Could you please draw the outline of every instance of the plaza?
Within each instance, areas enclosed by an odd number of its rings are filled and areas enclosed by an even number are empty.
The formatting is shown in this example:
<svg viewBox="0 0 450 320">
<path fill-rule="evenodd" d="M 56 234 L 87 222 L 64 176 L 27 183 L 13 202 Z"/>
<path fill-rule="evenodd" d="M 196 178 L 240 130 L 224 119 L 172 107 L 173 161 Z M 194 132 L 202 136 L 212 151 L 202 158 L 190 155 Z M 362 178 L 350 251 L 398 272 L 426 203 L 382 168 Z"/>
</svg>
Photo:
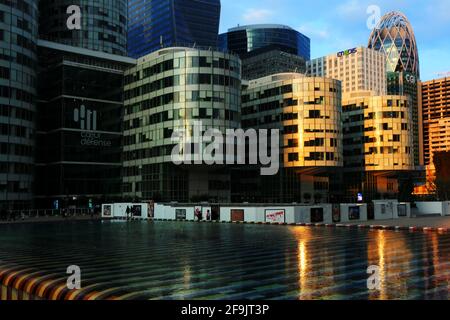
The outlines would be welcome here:
<svg viewBox="0 0 450 320">
<path fill-rule="evenodd" d="M 53 223 L 0 225 L 0 273 L 1 299 L 95 299 L 140 300 L 155 299 L 198 300 L 261 299 L 294 300 L 334 299 L 345 300 L 412 299 L 448 299 L 450 272 L 450 234 L 434 232 L 430 233 L 349 228 L 322 228 L 289 226 L 179 222 L 121 221 L 71 221 L 64 223 Z M 67 266 L 76 265 L 81 269 L 81 290 L 70 291 L 66 286 Z M 369 266 L 379 266 L 380 290 L 369 290 L 367 284 Z"/>
</svg>

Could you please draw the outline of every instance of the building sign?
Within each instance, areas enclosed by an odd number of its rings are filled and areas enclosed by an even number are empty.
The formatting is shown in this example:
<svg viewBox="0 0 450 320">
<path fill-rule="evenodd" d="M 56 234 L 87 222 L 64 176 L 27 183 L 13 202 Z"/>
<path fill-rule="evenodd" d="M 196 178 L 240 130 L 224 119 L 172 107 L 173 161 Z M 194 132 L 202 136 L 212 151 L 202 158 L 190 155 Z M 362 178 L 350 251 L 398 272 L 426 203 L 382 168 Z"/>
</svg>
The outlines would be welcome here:
<svg viewBox="0 0 450 320">
<path fill-rule="evenodd" d="M 417 80 L 416 76 L 412 74 L 408 73 L 406 74 L 405 75 L 405 81 L 410 84 L 416 84 Z"/>
<path fill-rule="evenodd" d="M 107 139 L 104 139 L 102 134 L 93 132 L 91 131 L 83 131 L 85 132 L 81 132 L 81 139 L 80 144 L 83 146 L 107 147 L 112 147 L 112 141 Z"/>
<path fill-rule="evenodd" d="M 265 221 L 271 223 L 284 223 L 285 221 L 285 210 L 275 209 L 267 209 L 265 212 Z"/>
<path fill-rule="evenodd" d="M 358 52 L 357 48 L 352 48 L 354 49 L 350 49 L 343 51 L 337 53 L 337 57 L 342 58 L 340 57 L 348 56 L 354 54 L 356 54 Z"/>
<path fill-rule="evenodd" d="M 83 105 L 82 104 L 80 108 L 75 108 L 74 111 L 74 121 L 79 124 L 81 130 L 96 131 L 97 129 L 97 111 L 88 109 Z"/>
</svg>

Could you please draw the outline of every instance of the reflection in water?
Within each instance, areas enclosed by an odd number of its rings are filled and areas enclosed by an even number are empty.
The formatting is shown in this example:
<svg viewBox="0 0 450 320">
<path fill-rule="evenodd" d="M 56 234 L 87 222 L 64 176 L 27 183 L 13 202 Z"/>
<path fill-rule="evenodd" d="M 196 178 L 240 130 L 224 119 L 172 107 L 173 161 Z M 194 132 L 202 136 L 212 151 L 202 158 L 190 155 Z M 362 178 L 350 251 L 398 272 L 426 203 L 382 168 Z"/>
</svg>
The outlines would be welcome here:
<svg viewBox="0 0 450 320">
<path fill-rule="evenodd" d="M 92 284 L 77 297 L 88 296 L 94 294 L 105 299 L 113 297 L 119 299 L 247 299 L 251 300 L 268 299 L 450 299 L 450 234 L 397 232 L 353 229 L 267 226 L 247 225 L 156 222 L 78 223 L 0 226 L 0 272 L 10 269 L 12 265 L 27 274 L 48 274 L 48 281 L 65 277 L 67 266 L 75 263 L 82 268 L 84 282 Z M 367 268 L 374 265 L 379 267 L 381 284 L 380 291 L 372 291 L 367 288 Z M 24 281 L 42 281 L 28 277 Z"/>
</svg>

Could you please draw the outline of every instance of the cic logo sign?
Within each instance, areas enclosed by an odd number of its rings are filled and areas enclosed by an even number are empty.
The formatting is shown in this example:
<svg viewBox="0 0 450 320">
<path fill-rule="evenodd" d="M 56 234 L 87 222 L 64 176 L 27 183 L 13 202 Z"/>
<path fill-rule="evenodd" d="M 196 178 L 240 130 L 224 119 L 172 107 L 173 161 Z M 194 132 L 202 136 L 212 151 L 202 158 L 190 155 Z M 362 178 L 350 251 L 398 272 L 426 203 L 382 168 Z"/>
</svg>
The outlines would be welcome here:
<svg viewBox="0 0 450 320">
<path fill-rule="evenodd" d="M 416 77 L 414 75 L 410 74 L 406 74 L 405 79 L 407 83 L 414 84 L 416 83 Z"/>
<path fill-rule="evenodd" d="M 97 130 L 97 111 L 87 109 L 83 104 L 79 109 L 77 108 L 74 109 L 74 121 L 80 125 L 80 129 L 82 130 L 95 131 Z"/>
</svg>

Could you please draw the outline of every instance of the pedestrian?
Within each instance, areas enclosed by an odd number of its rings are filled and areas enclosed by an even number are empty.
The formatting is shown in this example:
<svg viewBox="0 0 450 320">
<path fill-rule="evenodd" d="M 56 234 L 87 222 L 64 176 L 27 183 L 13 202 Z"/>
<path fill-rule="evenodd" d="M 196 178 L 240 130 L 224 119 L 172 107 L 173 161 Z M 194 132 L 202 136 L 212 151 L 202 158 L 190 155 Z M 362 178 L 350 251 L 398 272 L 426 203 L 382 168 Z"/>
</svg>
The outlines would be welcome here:
<svg viewBox="0 0 450 320">
<path fill-rule="evenodd" d="M 210 210 L 207 210 L 207 220 L 210 221 L 211 221 L 211 215 Z"/>
<path fill-rule="evenodd" d="M 127 206 L 126 213 L 126 217 L 128 220 L 130 215 L 131 211 L 131 210 L 129 206 Z"/>
</svg>

